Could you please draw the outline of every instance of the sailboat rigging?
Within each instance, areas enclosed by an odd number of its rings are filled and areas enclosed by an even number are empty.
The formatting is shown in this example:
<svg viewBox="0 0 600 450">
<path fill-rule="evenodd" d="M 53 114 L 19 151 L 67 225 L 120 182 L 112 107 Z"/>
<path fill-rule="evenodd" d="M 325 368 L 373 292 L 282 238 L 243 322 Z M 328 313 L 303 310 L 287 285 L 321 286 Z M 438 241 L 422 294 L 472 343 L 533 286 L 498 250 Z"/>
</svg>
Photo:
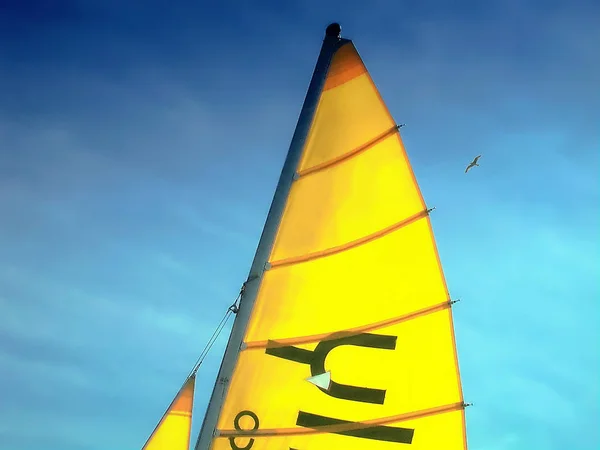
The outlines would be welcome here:
<svg viewBox="0 0 600 450">
<path fill-rule="evenodd" d="M 341 27 L 334 23 L 327 27 L 325 37 L 247 280 L 234 309 L 235 320 L 194 450 L 353 450 L 358 449 L 389 450 L 407 447 L 416 450 L 467 450 L 464 405 L 452 319 L 452 300 L 447 289 L 430 222 L 430 208 L 426 207 L 396 125 L 352 41 L 340 37 Z M 146 443 L 144 450 L 185 450 L 189 449 L 195 375 L 194 370 Z"/>
</svg>

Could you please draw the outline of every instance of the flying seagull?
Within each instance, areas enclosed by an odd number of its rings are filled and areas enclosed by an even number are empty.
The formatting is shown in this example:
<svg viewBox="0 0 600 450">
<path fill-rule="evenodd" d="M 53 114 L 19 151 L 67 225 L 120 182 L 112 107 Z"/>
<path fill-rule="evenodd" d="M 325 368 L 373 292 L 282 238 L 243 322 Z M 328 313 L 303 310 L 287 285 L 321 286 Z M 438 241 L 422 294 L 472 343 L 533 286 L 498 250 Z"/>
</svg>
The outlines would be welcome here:
<svg viewBox="0 0 600 450">
<path fill-rule="evenodd" d="M 467 167 L 465 171 L 466 174 L 472 167 L 479 166 L 479 164 L 477 163 L 479 159 L 482 155 L 479 155 L 474 158 L 474 159 Z"/>
</svg>

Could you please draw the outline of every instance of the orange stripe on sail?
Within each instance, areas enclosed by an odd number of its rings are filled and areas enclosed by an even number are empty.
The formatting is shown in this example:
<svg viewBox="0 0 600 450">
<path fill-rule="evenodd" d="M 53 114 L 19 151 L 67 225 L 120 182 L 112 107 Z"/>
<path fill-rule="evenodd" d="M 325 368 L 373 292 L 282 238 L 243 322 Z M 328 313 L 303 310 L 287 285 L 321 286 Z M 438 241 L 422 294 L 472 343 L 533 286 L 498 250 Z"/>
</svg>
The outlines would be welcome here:
<svg viewBox="0 0 600 450">
<path fill-rule="evenodd" d="M 336 53 L 331 62 L 323 90 L 324 91 L 334 88 L 347 82 L 367 72 L 366 68 L 351 42 L 342 46 Z"/>
<path fill-rule="evenodd" d="M 170 450 L 187 450 L 189 446 L 191 427 L 191 421 L 195 380 L 194 374 L 188 378 L 144 445 L 142 450 L 163 450 L 168 448 Z"/>
<path fill-rule="evenodd" d="M 181 390 L 180 394 L 174 402 L 169 412 L 175 413 L 191 414 L 193 404 L 193 400 L 194 388 L 195 377 L 190 377 L 185 384 Z"/>
</svg>

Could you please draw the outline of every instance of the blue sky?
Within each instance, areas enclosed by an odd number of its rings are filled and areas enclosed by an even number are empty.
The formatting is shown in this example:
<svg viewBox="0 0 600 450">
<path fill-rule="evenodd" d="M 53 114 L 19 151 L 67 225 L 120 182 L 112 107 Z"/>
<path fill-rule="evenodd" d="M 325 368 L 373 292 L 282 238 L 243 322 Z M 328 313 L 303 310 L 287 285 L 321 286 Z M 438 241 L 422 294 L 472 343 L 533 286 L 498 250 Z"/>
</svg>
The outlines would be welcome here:
<svg viewBox="0 0 600 450">
<path fill-rule="evenodd" d="M 344 35 L 354 40 L 396 120 L 407 125 L 401 132 L 428 205 L 437 207 L 432 219 L 451 294 L 462 299 L 454 311 L 465 397 L 476 404 L 466 412 L 471 450 L 590 450 L 598 448 L 600 289 L 599 207 L 600 41 L 600 4 L 588 1 L 398 2 L 394 0 L 210 2 L 83 0 L 3 0 L 0 4 L 0 432 L 0 448 L 10 450 L 120 450 L 140 448 L 246 277 L 326 26 L 330 21 L 340 21 Z M 221 338 L 199 374 L 198 412 L 203 413 L 225 343 Z M 481 167 L 463 175 L 465 164 L 482 152 Z"/>
</svg>

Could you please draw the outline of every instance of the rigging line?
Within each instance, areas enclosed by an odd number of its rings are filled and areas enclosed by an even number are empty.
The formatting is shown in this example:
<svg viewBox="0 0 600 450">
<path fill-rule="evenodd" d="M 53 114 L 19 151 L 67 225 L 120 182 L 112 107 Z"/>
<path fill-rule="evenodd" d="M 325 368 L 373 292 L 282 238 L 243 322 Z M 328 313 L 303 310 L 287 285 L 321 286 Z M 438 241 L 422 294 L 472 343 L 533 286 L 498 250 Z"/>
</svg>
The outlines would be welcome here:
<svg viewBox="0 0 600 450">
<path fill-rule="evenodd" d="M 208 354 L 210 350 L 216 341 L 222 330 L 226 324 L 228 319 L 232 313 L 229 309 L 223 317 L 202 351 L 195 364 L 190 374 L 190 376 L 195 373 L 196 373 L 199 368 Z"/>
<path fill-rule="evenodd" d="M 240 302 L 246 287 L 246 284 L 256 278 L 256 276 L 249 278 L 242 286 L 238 295 L 233 303 L 228 308 L 199 357 L 188 375 L 178 391 L 178 395 L 191 377 L 195 376 L 199 368 L 218 337 L 225 326 L 229 317 L 233 314 L 237 314 L 239 307 L 239 302 Z M 163 422 L 164 418 L 175 401 L 175 398 L 165 411 L 160 421 L 157 425 L 144 445 L 145 447 L 158 428 Z"/>
<path fill-rule="evenodd" d="M 167 414 L 175 402 L 177 397 L 181 394 L 183 388 L 190 379 L 190 378 L 195 376 L 197 371 L 214 343 L 225 326 L 230 315 L 234 312 L 231 306 L 230 306 L 221 320 L 202 352 L 191 371 L 187 376 L 180 388 L 177 395 L 169 405 L 163 414 L 159 422 L 150 435 L 143 448 L 145 448 L 148 443 L 156 431 L 163 422 Z M 232 306 L 234 306 L 242 294 L 240 293 Z"/>
<path fill-rule="evenodd" d="M 176 396 L 169 405 L 163 414 L 161 419 L 152 432 L 142 448 L 145 448 L 148 443 L 163 422 L 167 414 L 175 402 L 177 397 L 180 395 L 184 387 L 191 377 L 195 376 L 197 371 L 202 363 L 208 352 L 216 340 L 226 324 L 229 317 L 233 312 L 232 307 L 230 306 L 221 320 L 202 352 L 191 371 L 187 376 Z M 236 303 L 240 297 L 239 294 Z"/>
<path fill-rule="evenodd" d="M 208 353 L 216 341 L 226 324 L 230 316 L 238 313 L 240 304 L 246 288 L 247 283 L 257 278 L 257 276 L 250 277 L 243 283 L 237 296 L 233 303 L 229 307 L 201 353 L 188 376 L 188 378 L 196 374 Z"/>
<path fill-rule="evenodd" d="M 211 336 L 194 365 L 192 370 L 188 376 L 188 378 L 197 372 L 199 368 L 208 354 L 210 350 L 218 338 L 218 337 L 225 326 L 229 318 L 234 312 L 230 307 L 226 312 Z"/>
</svg>

